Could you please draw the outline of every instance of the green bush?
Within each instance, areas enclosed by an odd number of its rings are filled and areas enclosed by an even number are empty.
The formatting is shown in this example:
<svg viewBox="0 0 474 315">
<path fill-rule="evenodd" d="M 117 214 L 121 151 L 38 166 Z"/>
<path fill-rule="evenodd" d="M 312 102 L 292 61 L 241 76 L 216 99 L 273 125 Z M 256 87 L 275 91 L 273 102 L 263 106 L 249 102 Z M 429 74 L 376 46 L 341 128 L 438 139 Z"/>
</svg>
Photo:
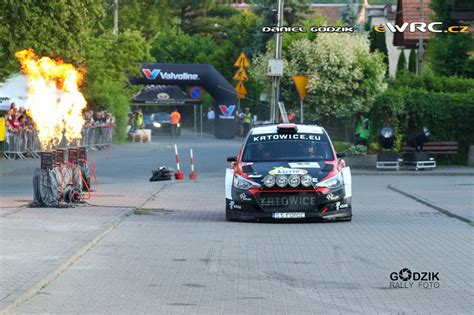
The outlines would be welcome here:
<svg viewBox="0 0 474 315">
<path fill-rule="evenodd" d="M 446 77 L 436 76 L 432 73 L 428 72 L 422 76 L 417 76 L 413 73 L 409 72 L 403 72 L 398 74 L 396 80 L 390 83 L 390 87 L 397 89 L 399 88 L 408 87 L 412 89 L 420 89 L 433 92 L 463 93 L 465 93 L 470 90 L 474 90 L 474 79 L 469 79 L 457 77 Z"/>
<path fill-rule="evenodd" d="M 374 105 L 371 116 L 375 132 L 379 131 L 383 125 L 388 125 L 395 129 L 396 133 L 405 136 L 412 131 L 423 126 L 427 127 L 430 131 L 432 135 L 432 141 L 458 141 L 460 146 L 460 150 L 455 162 L 465 164 L 467 160 L 467 154 L 470 144 L 474 144 L 474 88 L 464 93 L 452 93 L 436 92 L 419 89 L 399 88 L 401 89 L 389 89 L 379 96 Z"/>
</svg>

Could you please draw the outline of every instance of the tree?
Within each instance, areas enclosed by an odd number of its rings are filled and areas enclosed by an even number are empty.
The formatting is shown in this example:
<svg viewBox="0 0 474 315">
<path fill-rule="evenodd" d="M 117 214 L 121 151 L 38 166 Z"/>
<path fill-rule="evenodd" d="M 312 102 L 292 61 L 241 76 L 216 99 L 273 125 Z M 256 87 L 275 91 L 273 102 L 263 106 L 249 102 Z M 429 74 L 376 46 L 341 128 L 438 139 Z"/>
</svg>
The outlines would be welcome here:
<svg viewBox="0 0 474 315">
<path fill-rule="evenodd" d="M 342 18 L 343 22 L 347 25 L 356 25 L 359 17 L 358 6 L 354 1 L 355 0 L 351 0 L 353 1 L 347 5 L 342 13 Z"/>
<path fill-rule="evenodd" d="M 261 28 L 265 26 L 272 26 L 273 18 L 273 10 L 277 10 L 277 1 L 273 0 L 256 0 L 250 2 L 253 3 L 252 9 L 256 15 L 260 17 L 260 22 L 256 28 L 257 32 L 255 38 L 255 43 L 254 52 L 265 50 L 267 42 L 273 37 L 273 33 L 265 33 L 261 32 Z M 312 2 L 311 0 L 286 0 L 284 10 L 284 24 L 294 26 L 299 23 L 303 22 L 305 13 L 307 13 L 309 6 Z"/>
<path fill-rule="evenodd" d="M 0 79 L 19 69 L 19 65 L 14 56 L 15 52 L 22 49 L 31 48 L 39 55 L 47 55 L 60 56 L 67 62 L 74 62 L 80 59 L 83 54 L 83 44 L 96 30 L 100 29 L 100 21 L 104 13 L 104 9 L 101 2 L 90 0 L 50 1 L 37 1 L 33 0 L 17 1 L 0 0 L 0 50 L 2 57 L 0 61 Z"/>
<path fill-rule="evenodd" d="M 429 41 L 428 51 L 431 68 L 435 74 L 446 76 L 461 76 L 470 78 L 474 78 L 474 59 L 470 56 L 470 52 L 473 46 L 472 40 L 469 34 L 438 33 Z"/>
<path fill-rule="evenodd" d="M 203 30 L 208 29 L 209 24 L 207 18 L 207 14 L 214 4 L 216 2 L 212 0 L 174 0 L 170 2 L 171 9 L 171 14 L 178 19 L 179 27 L 180 30 L 187 34 L 200 34 Z"/>
<path fill-rule="evenodd" d="M 145 39 L 149 40 L 157 34 L 166 30 L 171 29 L 172 26 L 170 22 L 171 19 L 170 14 L 171 12 L 168 0 L 129 0 L 125 1 L 119 1 L 119 31 L 132 30 L 139 31 Z M 113 20 L 114 0 L 107 0 L 107 14 L 104 22 L 106 29 L 111 31 L 113 27 Z"/>
<path fill-rule="evenodd" d="M 86 74 L 83 89 L 90 108 L 97 110 L 105 109 L 114 114 L 116 118 L 116 139 L 124 139 L 130 100 L 136 89 L 128 87 L 128 80 L 127 75 L 138 75 L 139 69 L 139 62 L 152 59 L 149 53 L 149 46 L 141 34 L 137 31 L 123 31 L 117 37 L 108 32 L 88 40 L 85 46 L 85 60 Z"/>
<path fill-rule="evenodd" d="M 386 42 L 386 37 L 385 32 L 376 32 L 372 29 L 369 33 L 370 46 L 370 50 L 371 52 L 375 52 L 377 51 L 383 54 L 383 60 L 387 67 L 387 75 L 388 73 L 389 62 L 388 57 L 388 52 Z"/>
<path fill-rule="evenodd" d="M 369 111 L 377 94 L 384 90 L 383 80 L 386 68 L 383 62 L 383 56 L 379 53 L 371 53 L 369 49 L 369 42 L 365 34 L 325 34 L 321 33 L 312 41 L 307 39 L 297 40 L 292 43 L 288 55 L 288 59 L 284 61 L 286 70 L 283 79 L 282 93 L 285 103 L 292 105 L 291 100 L 295 101 L 295 90 L 291 79 L 291 75 L 304 74 L 309 75 L 308 93 L 306 104 L 310 104 L 310 110 L 307 117 L 320 118 L 324 116 L 339 117 L 348 117 L 359 111 Z M 272 54 L 268 53 L 264 55 L 259 55 L 253 61 L 255 66 L 251 73 L 259 82 L 261 86 L 268 86 L 268 81 L 266 77 L 266 61 Z"/>
<path fill-rule="evenodd" d="M 431 68 L 435 74 L 447 76 L 454 76 L 452 75 L 474 78 L 474 57 L 470 53 L 474 46 L 471 33 L 446 33 L 436 33 L 430 40 L 428 47 L 428 52 Z M 451 19 L 450 12 L 452 12 L 454 0 L 431 0 L 430 6 L 434 14 L 434 20 L 442 22 L 444 27 L 455 25 L 461 25 L 460 21 Z"/>
<path fill-rule="evenodd" d="M 414 49 L 411 49 L 410 51 L 408 65 L 408 70 L 411 72 L 416 73 L 417 71 L 417 55 Z"/>
<path fill-rule="evenodd" d="M 404 50 L 402 49 L 399 56 L 397 64 L 397 73 L 401 71 L 405 71 L 407 67 L 407 64 Z"/>
</svg>

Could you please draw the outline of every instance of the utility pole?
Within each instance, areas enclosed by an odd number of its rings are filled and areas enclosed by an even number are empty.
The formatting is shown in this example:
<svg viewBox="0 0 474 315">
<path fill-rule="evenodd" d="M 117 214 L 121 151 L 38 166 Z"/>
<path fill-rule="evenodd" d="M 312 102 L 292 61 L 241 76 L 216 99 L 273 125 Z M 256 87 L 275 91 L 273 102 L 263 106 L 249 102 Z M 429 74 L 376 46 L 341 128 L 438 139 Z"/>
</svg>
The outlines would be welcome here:
<svg viewBox="0 0 474 315">
<path fill-rule="evenodd" d="M 272 123 L 278 122 L 278 108 L 279 104 L 278 103 L 280 99 L 280 90 L 281 76 L 272 76 L 272 89 L 271 104 L 271 108 L 270 119 Z M 277 32 L 275 36 L 276 40 L 275 53 L 275 60 L 281 60 L 282 56 L 282 33 Z M 277 27 L 280 28 L 283 24 L 283 16 L 284 0 L 277 0 L 278 5 L 277 16 Z"/>
<path fill-rule="evenodd" d="M 119 17 L 118 13 L 119 13 L 118 9 L 119 5 L 119 0 L 114 0 L 114 24 L 113 33 L 114 35 L 118 35 L 118 23 Z"/>
<path fill-rule="evenodd" d="M 424 52 L 423 41 L 424 41 L 423 37 L 424 33 L 419 30 L 419 34 L 418 53 L 418 66 L 417 68 L 418 76 L 421 76 L 423 73 L 423 58 Z M 424 4 L 423 0 L 420 0 L 420 22 L 424 22 Z"/>
</svg>

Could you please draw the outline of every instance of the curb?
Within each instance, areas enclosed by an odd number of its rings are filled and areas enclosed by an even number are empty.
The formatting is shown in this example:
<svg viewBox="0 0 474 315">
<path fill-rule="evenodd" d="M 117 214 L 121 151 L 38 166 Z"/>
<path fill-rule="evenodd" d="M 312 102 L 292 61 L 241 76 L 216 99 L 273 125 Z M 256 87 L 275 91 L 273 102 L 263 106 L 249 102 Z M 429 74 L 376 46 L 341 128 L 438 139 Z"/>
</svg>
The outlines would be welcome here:
<svg viewBox="0 0 474 315">
<path fill-rule="evenodd" d="M 435 205 L 414 195 L 410 194 L 391 185 L 386 186 L 392 190 L 405 196 L 425 205 L 438 211 L 450 217 L 457 219 L 470 225 L 472 225 L 474 221 L 472 221 L 469 219 L 451 212 L 450 211 Z"/>
</svg>

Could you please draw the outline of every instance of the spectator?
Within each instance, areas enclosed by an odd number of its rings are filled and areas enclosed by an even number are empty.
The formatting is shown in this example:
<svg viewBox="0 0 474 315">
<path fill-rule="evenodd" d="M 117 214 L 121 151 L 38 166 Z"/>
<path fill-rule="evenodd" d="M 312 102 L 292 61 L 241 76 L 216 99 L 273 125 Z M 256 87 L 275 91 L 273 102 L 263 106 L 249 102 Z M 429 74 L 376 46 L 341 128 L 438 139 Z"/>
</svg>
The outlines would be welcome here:
<svg viewBox="0 0 474 315">
<path fill-rule="evenodd" d="M 15 111 L 13 115 L 8 114 L 10 115 L 8 116 L 10 117 L 8 123 L 9 130 L 14 131 L 19 131 L 21 126 L 20 123 L 19 118 L 20 114 L 19 113 Z"/>
<path fill-rule="evenodd" d="M 365 117 L 363 113 L 359 113 L 356 128 L 354 134 L 355 144 L 358 145 L 362 145 L 366 146 L 368 145 L 368 141 L 370 137 L 371 128 L 369 119 Z"/>
<path fill-rule="evenodd" d="M 16 112 L 17 112 L 15 103 L 11 103 L 10 108 L 8 112 L 7 120 L 9 121 L 9 120 L 13 119 L 14 115 L 15 117 Z"/>
<path fill-rule="evenodd" d="M 209 107 L 208 109 L 207 118 L 208 122 L 209 130 L 211 134 L 214 134 L 214 129 L 215 117 L 215 113 L 212 107 Z"/>
<path fill-rule="evenodd" d="M 249 108 L 245 108 L 245 111 L 243 119 L 243 136 L 245 137 L 248 133 L 250 129 L 252 121 L 252 115 Z"/>
<path fill-rule="evenodd" d="M 178 129 L 180 124 L 181 118 L 181 116 L 176 107 L 173 112 L 172 111 L 170 120 L 171 128 L 171 138 L 176 138 L 178 134 Z"/>
<path fill-rule="evenodd" d="M 2 153 L 3 155 L 3 151 L 5 150 L 6 130 L 6 123 L 5 116 L 3 112 L 1 112 L 0 115 L 0 150 Z"/>
<path fill-rule="evenodd" d="M 288 116 L 288 121 L 290 122 L 294 122 L 295 116 L 293 111 L 291 110 L 290 109 Z"/>
</svg>

